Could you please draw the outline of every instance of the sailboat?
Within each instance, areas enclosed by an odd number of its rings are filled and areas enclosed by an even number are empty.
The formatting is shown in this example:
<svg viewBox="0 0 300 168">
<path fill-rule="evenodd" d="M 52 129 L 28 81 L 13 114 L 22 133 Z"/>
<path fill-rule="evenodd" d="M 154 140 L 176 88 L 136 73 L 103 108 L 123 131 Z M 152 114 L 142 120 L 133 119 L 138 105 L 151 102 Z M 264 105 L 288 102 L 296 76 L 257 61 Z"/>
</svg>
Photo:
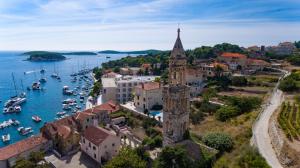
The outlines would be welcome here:
<svg viewBox="0 0 300 168">
<path fill-rule="evenodd" d="M 35 78 L 35 82 L 33 82 L 31 88 L 32 86 L 32 90 L 40 90 L 41 89 L 40 84 L 39 80 L 38 82 L 36 78 L 36 73 L 34 74 Z"/>
<path fill-rule="evenodd" d="M 26 94 L 24 95 L 25 94 L 18 95 L 17 88 L 15 82 L 14 74 L 12 72 L 12 77 L 15 90 L 16 93 L 15 96 L 12 97 L 8 100 L 6 102 L 4 106 L 6 108 L 13 107 L 19 105 L 20 105 L 25 102 L 26 102 Z"/>
<path fill-rule="evenodd" d="M 41 65 L 40 73 L 43 74 L 46 72 L 46 68 L 45 70 Z"/>
<path fill-rule="evenodd" d="M 42 73 L 40 80 L 39 78 L 39 82 L 44 83 L 48 82 L 47 81 L 47 80 Z"/>
</svg>

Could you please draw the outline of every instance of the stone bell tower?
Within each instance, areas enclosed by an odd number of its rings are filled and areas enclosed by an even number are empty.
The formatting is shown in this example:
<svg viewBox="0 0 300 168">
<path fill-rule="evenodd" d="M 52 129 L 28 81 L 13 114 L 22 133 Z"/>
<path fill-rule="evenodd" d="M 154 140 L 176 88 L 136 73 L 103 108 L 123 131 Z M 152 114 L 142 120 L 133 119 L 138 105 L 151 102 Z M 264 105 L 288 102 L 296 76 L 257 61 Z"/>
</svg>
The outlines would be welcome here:
<svg viewBox="0 0 300 168">
<path fill-rule="evenodd" d="M 163 87 L 163 99 L 164 103 L 163 110 L 163 146 L 170 145 L 182 141 L 185 133 L 188 129 L 189 125 L 189 111 L 190 107 L 189 100 L 190 93 L 189 92 L 189 88 L 186 84 L 186 78 L 185 76 L 187 63 L 187 59 L 181 42 L 180 35 L 180 29 L 178 29 L 178 33 L 176 41 L 170 56 L 169 63 L 169 84 Z"/>
</svg>

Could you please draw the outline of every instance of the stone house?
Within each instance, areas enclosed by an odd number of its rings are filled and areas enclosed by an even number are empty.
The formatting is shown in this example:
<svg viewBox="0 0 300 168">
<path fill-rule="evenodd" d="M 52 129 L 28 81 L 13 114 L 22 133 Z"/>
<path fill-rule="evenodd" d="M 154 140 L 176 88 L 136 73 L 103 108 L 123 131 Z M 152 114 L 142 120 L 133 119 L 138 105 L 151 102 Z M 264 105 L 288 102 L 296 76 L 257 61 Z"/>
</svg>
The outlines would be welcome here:
<svg viewBox="0 0 300 168">
<path fill-rule="evenodd" d="M 204 86 L 204 81 L 206 78 L 205 73 L 202 69 L 195 66 L 196 67 L 191 67 L 187 68 L 185 78 L 186 76 L 186 83 L 190 88 L 190 96 L 193 97 L 194 97 L 200 94 Z"/>
<path fill-rule="evenodd" d="M 80 128 L 75 119 L 73 115 L 68 117 L 64 118 L 51 123 L 46 123 L 40 130 L 40 131 L 44 137 L 53 142 L 53 149 L 56 150 L 59 154 L 64 155 L 68 155 L 70 152 L 78 150 L 80 138 L 80 134 L 79 132 Z"/>
<path fill-rule="evenodd" d="M 85 153 L 96 161 L 101 164 L 102 162 L 110 160 L 110 159 L 118 154 L 120 147 L 121 141 L 120 137 L 113 133 L 100 127 L 91 126 L 86 129 L 81 137 L 80 145 L 81 147 L 81 151 L 85 152 Z"/>
<path fill-rule="evenodd" d="M 219 56 L 217 58 L 218 61 L 226 63 L 229 67 L 229 69 L 235 71 L 239 71 L 244 70 L 245 67 L 247 63 L 247 56 L 243 54 L 235 53 L 234 53 L 227 52 L 223 53 Z"/>
<path fill-rule="evenodd" d="M 40 134 L 25 139 L 12 144 L 5 147 L 0 148 L 0 167 L 3 168 L 13 167 L 18 159 L 21 158 L 29 159 L 30 153 L 40 151 L 44 151 L 44 152 L 48 150 L 52 147 L 52 142 L 47 139 Z"/>
<path fill-rule="evenodd" d="M 134 88 L 134 104 L 137 109 L 143 112 L 145 110 L 150 110 L 154 107 L 152 106 L 158 105 L 162 106 L 163 102 L 162 97 L 162 88 L 159 82 L 150 82 L 148 83 L 143 83 L 139 85 Z"/>
</svg>

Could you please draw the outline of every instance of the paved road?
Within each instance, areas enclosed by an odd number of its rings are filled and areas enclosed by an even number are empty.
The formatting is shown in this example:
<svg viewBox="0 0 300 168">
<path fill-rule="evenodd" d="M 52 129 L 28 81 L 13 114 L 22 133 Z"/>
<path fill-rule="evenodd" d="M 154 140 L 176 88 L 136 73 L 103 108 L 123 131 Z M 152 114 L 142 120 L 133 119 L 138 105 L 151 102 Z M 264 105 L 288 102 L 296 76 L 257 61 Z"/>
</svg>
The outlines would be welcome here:
<svg viewBox="0 0 300 168">
<path fill-rule="evenodd" d="M 266 160 L 271 167 L 276 168 L 282 168 L 282 166 L 279 161 L 272 146 L 270 137 L 268 131 L 269 125 L 269 121 L 273 113 L 281 104 L 283 100 L 283 93 L 278 88 L 278 87 L 279 82 L 274 89 L 274 90 L 270 99 L 269 104 L 266 105 L 264 111 L 262 112 L 260 117 L 253 128 L 253 134 L 254 132 L 253 139 L 256 146 L 257 146 L 260 153 Z M 288 74 L 288 72 L 284 71 L 283 71 L 286 77 Z"/>
<path fill-rule="evenodd" d="M 261 115 L 255 127 L 254 133 L 255 141 L 260 153 L 266 160 L 271 167 L 276 168 L 282 168 L 282 167 L 278 159 L 272 146 L 270 137 L 268 132 L 269 124 L 269 120 L 273 113 L 280 105 L 282 101 L 282 91 L 278 90 L 276 90 L 273 95 L 269 104 Z"/>
</svg>

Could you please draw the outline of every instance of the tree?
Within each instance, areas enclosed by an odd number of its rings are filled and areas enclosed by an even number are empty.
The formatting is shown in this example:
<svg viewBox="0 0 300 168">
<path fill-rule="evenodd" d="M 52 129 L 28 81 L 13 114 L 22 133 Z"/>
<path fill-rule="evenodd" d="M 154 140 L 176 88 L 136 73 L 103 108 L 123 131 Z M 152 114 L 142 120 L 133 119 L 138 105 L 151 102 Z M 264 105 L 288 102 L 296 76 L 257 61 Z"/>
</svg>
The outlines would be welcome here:
<svg viewBox="0 0 300 168">
<path fill-rule="evenodd" d="M 245 168 L 271 168 L 267 163 L 264 158 L 260 155 L 258 151 L 252 147 L 248 146 L 243 150 L 241 152 L 241 156 L 238 161 L 239 166 Z"/>
<path fill-rule="evenodd" d="M 44 153 L 39 151 L 35 152 L 31 152 L 29 157 L 29 161 L 34 162 L 32 163 L 37 163 L 42 160 L 44 159 Z"/>
<path fill-rule="evenodd" d="M 160 82 L 161 77 L 160 79 L 160 77 L 156 77 L 154 81 L 155 82 L 161 83 Z"/>
<path fill-rule="evenodd" d="M 25 158 L 21 158 L 17 160 L 15 165 L 14 168 L 32 168 L 36 165 L 35 164 L 28 160 L 23 159 Z"/>
<path fill-rule="evenodd" d="M 225 121 L 233 117 L 238 115 L 239 111 L 239 108 L 235 106 L 222 106 L 221 108 L 217 110 L 216 114 L 215 114 L 217 119 L 221 121 Z"/>
<path fill-rule="evenodd" d="M 181 146 L 169 147 L 168 146 L 164 148 L 161 153 L 157 159 L 156 164 L 153 166 L 156 168 L 192 168 L 194 163 L 192 161 L 187 155 L 187 152 Z"/>
<path fill-rule="evenodd" d="M 234 76 L 233 78 L 232 76 L 231 82 L 233 86 L 246 86 L 248 82 L 247 78 L 243 76 Z"/>
<path fill-rule="evenodd" d="M 92 90 L 90 94 L 91 96 L 96 97 L 99 95 L 102 88 L 102 84 L 98 81 L 96 82 L 95 82 Z"/>
<path fill-rule="evenodd" d="M 287 78 L 281 81 L 279 85 L 279 89 L 283 90 L 281 91 L 289 92 L 296 91 L 298 89 L 297 84 L 297 82 L 291 77 L 287 77 Z"/>
<path fill-rule="evenodd" d="M 232 138 L 228 135 L 223 133 L 207 133 L 203 138 L 203 142 L 208 146 L 214 148 L 218 150 L 222 153 L 226 151 L 230 151 L 233 147 L 233 142 Z"/>
<path fill-rule="evenodd" d="M 117 156 L 115 157 L 107 163 L 104 167 L 105 168 L 146 168 L 147 166 L 147 165 L 146 161 L 142 160 L 142 159 L 137 153 L 137 152 L 129 148 L 122 148 Z"/>
<path fill-rule="evenodd" d="M 216 77 L 220 77 L 222 74 L 224 70 L 223 69 L 220 65 L 218 65 L 214 68 L 214 72 Z"/>
<path fill-rule="evenodd" d="M 209 88 L 203 92 L 202 95 L 203 98 L 205 102 L 208 102 L 210 98 L 217 96 L 217 91 L 216 90 L 212 88 Z"/>
</svg>

